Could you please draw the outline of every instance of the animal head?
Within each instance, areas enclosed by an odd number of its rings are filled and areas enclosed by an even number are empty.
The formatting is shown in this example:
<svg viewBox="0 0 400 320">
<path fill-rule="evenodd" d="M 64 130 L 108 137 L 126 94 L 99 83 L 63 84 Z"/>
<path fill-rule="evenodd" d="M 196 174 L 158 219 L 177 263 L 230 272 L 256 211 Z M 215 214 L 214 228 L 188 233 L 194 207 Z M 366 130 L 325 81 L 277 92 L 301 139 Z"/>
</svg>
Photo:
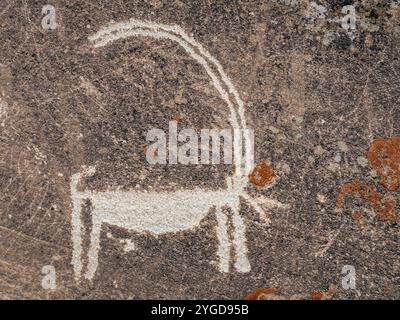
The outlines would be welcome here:
<svg viewBox="0 0 400 320">
<path fill-rule="evenodd" d="M 227 179 L 227 184 L 228 190 L 232 191 L 239 197 L 243 198 L 259 215 L 261 219 L 264 223 L 269 224 L 270 220 L 258 202 L 259 199 L 256 200 L 248 193 L 247 186 L 249 182 L 247 176 L 228 176 Z"/>
</svg>

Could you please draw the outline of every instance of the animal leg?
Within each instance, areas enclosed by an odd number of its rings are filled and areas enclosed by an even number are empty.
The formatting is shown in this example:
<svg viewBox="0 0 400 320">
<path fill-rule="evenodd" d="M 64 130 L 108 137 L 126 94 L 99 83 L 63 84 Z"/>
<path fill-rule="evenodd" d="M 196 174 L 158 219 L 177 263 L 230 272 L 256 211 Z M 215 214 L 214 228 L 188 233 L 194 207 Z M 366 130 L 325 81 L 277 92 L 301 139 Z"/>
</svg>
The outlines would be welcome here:
<svg viewBox="0 0 400 320">
<path fill-rule="evenodd" d="M 91 234 L 90 247 L 88 253 L 88 264 L 87 271 L 85 275 L 85 279 L 92 280 L 97 269 L 98 265 L 98 254 L 100 247 L 100 240 L 101 224 L 101 220 L 93 218 L 93 222 Z M 95 212 L 93 212 L 93 217 L 95 214 Z"/>
<path fill-rule="evenodd" d="M 231 245 L 228 235 L 227 224 L 227 215 L 223 212 L 221 207 L 217 206 L 216 208 L 216 212 L 217 226 L 216 230 L 218 241 L 218 246 L 217 253 L 219 261 L 219 268 L 221 272 L 229 272 L 230 257 Z"/>
<path fill-rule="evenodd" d="M 233 242 L 235 250 L 235 255 L 236 259 L 235 264 L 235 269 L 239 272 L 245 273 L 250 271 L 251 269 L 247 254 L 248 252 L 246 241 L 246 229 L 245 225 L 244 220 L 240 215 L 239 208 L 239 203 L 232 207 L 233 212 L 232 219 L 234 229 L 233 234 Z"/>
<path fill-rule="evenodd" d="M 81 275 L 82 269 L 82 241 L 81 210 L 82 200 L 79 198 L 77 198 L 72 200 L 72 222 L 71 220 L 72 228 L 72 238 L 73 246 L 72 263 L 76 280 L 78 281 Z"/>
</svg>

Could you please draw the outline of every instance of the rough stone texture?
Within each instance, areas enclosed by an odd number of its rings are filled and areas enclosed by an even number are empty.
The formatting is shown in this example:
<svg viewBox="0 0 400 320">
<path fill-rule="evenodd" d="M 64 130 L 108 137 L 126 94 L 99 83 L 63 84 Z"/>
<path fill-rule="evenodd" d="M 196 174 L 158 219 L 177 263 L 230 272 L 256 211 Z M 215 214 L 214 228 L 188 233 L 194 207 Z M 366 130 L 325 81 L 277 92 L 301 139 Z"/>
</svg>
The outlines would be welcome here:
<svg viewBox="0 0 400 320">
<path fill-rule="evenodd" d="M 395 202 L 394 213 L 399 216 L 399 190 L 387 191 L 365 157 L 374 139 L 389 139 L 400 135 L 400 26 L 400 4 L 396 1 L 317 1 L 328 10 L 315 16 L 307 1 L 111 1 L 12 0 L 0 2 L 0 298 L 165 299 L 242 299 L 257 288 L 276 288 L 280 296 L 310 298 L 337 286 L 333 299 L 400 299 L 399 221 L 380 221 L 366 197 L 348 196 L 343 210 L 336 209 L 336 198 L 341 186 L 357 179 Z M 103 226 L 98 270 L 93 282 L 74 280 L 72 265 L 70 178 L 85 165 L 97 165 L 96 175 L 82 181 L 82 189 L 97 191 L 140 188 L 158 190 L 224 187 L 226 177 L 231 171 L 231 166 L 150 166 L 145 159 L 146 131 L 153 127 L 167 129 L 169 120 L 178 119 L 180 127 L 208 128 L 229 126 L 226 107 L 213 88 L 205 72 L 181 49 L 170 41 L 133 38 L 120 41 L 106 48 L 94 50 L 87 38 L 111 21 L 123 21 L 132 18 L 180 25 L 219 60 L 245 102 L 249 124 L 255 131 L 256 164 L 266 161 L 275 171 L 275 182 L 264 187 L 252 186 L 250 192 L 254 197 L 264 195 L 289 205 L 288 209 L 266 209 L 273 223 L 267 227 L 251 207 L 243 203 L 240 211 L 246 221 L 251 273 L 219 273 L 215 266 L 216 239 L 213 230 L 217 222 L 212 214 L 208 214 L 197 229 L 156 237 L 110 226 Z M 357 7 L 357 27 L 349 35 L 336 20 L 342 17 L 341 8 L 354 2 Z M 58 29 L 51 31 L 41 29 L 42 6 L 50 3 L 56 7 Z M 46 265 L 54 265 L 57 277 L 56 290 L 45 290 L 42 286 L 41 268 Z M 344 290 L 341 285 L 343 265 L 354 265 L 356 272 L 356 290 Z M 134 251 L 124 250 L 127 239 L 134 243 Z M 85 212 L 90 215 L 88 203 Z"/>
</svg>

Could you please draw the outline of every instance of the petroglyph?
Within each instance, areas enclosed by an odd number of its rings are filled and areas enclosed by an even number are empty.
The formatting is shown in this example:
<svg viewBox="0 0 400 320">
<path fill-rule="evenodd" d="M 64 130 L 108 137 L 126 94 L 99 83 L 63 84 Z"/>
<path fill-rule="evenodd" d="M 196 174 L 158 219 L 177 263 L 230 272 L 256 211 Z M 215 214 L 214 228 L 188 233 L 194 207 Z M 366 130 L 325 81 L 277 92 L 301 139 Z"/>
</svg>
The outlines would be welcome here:
<svg viewBox="0 0 400 320">
<path fill-rule="evenodd" d="M 72 217 L 73 263 L 76 280 L 80 278 L 84 268 L 83 264 L 81 207 L 85 200 L 90 200 L 92 208 L 92 226 L 87 269 L 84 275 L 86 279 L 92 280 L 97 271 L 101 229 L 103 224 L 114 225 L 138 232 L 149 232 L 156 235 L 176 232 L 196 228 L 210 210 L 214 209 L 216 213 L 218 246 L 217 252 L 220 272 L 229 272 L 231 248 L 235 253 L 235 269 L 239 272 L 248 272 L 251 268 L 248 258 L 248 252 L 244 219 L 240 214 L 240 200 L 244 199 L 258 212 L 267 225 L 270 221 L 256 200 L 252 199 L 246 191 L 247 177 L 253 165 L 253 144 L 248 132 L 245 117 L 244 104 L 237 91 L 217 60 L 210 55 L 205 49 L 179 27 L 134 20 L 113 24 L 101 30 L 89 38 L 96 48 L 103 47 L 119 39 L 135 36 L 141 36 L 172 40 L 185 49 L 188 54 L 204 68 L 211 79 L 214 86 L 227 105 L 230 112 L 230 123 L 233 129 L 235 175 L 226 179 L 227 185 L 225 189 L 213 190 L 194 189 L 168 192 L 128 191 L 110 191 L 102 192 L 77 190 L 80 178 L 93 174 L 96 168 L 87 168 L 81 173 L 74 174 L 71 179 Z M 231 241 L 228 233 L 228 221 L 230 217 L 234 229 Z M 285 206 L 275 201 L 270 201 L 275 206 Z M 232 216 L 227 215 L 223 209 L 230 209 Z M 268 205 L 271 203 L 265 200 L 264 204 Z"/>
</svg>

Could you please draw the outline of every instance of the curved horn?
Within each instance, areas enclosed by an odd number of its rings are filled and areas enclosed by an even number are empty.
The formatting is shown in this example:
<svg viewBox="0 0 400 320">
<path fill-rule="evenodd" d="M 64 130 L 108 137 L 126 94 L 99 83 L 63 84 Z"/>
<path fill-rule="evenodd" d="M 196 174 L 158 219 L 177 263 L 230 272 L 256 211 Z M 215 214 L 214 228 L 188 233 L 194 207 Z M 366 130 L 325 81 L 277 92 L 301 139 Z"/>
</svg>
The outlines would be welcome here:
<svg viewBox="0 0 400 320">
<path fill-rule="evenodd" d="M 131 20 L 112 24 L 100 30 L 96 33 L 89 37 L 89 41 L 93 42 L 95 47 L 102 47 L 113 41 L 133 36 L 146 36 L 158 39 L 162 38 L 171 40 L 178 43 L 192 58 L 202 65 L 211 79 L 214 86 L 222 98 L 227 104 L 230 111 L 230 123 L 234 130 L 234 143 L 235 159 L 234 164 L 236 175 L 243 176 L 243 169 L 241 135 L 243 131 L 245 142 L 245 175 L 251 170 L 253 160 L 252 145 L 252 140 L 247 129 L 244 111 L 244 104 L 239 95 L 236 89 L 218 61 L 205 49 L 182 29 L 178 26 L 172 26 L 163 24 L 159 24 L 131 19 Z M 232 96 L 238 104 L 238 111 L 234 108 Z M 219 76 L 210 68 L 209 63 L 213 66 Z M 240 129 L 237 115 L 239 115 L 242 132 L 238 129 Z M 227 90 L 223 88 L 222 83 L 224 84 Z"/>
</svg>

